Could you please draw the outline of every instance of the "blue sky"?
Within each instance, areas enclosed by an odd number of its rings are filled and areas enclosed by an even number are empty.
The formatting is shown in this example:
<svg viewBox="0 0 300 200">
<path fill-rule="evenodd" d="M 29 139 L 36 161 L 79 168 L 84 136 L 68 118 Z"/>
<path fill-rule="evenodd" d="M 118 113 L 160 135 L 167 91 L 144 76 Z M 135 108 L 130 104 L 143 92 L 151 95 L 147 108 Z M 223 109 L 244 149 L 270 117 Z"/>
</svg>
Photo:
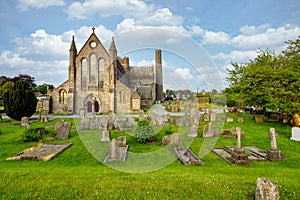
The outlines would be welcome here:
<svg viewBox="0 0 300 200">
<path fill-rule="evenodd" d="M 152 65 L 154 58 L 153 50 L 160 47 L 163 51 L 164 71 L 164 87 L 172 89 L 210 89 L 214 88 L 221 89 L 227 86 L 225 79 L 227 75 L 226 68 L 230 68 L 230 62 L 245 63 L 256 56 L 259 49 L 270 49 L 278 53 L 286 47 L 284 41 L 296 39 L 300 33 L 300 1 L 296 0 L 162 0 L 82 0 L 78 1 L 62 0 L 1 0 L 0 5 L 0 19 L 1 23 L 0 40 L 0 75 L 12 77 L 22 73 L 28 74 L 35 77 L 37 84 L 48 83 L 57 86 L 67 80 L 68 58 L 68 51 L 73 34 L 75 38 L 78 51 L 91 33 L 91 27 L 96 27 L 96 33 L 106 48 L 109 44 L 112 36 L 114 36 L 120 57 L 129 54 L 132 65 Z"/>
</svg>

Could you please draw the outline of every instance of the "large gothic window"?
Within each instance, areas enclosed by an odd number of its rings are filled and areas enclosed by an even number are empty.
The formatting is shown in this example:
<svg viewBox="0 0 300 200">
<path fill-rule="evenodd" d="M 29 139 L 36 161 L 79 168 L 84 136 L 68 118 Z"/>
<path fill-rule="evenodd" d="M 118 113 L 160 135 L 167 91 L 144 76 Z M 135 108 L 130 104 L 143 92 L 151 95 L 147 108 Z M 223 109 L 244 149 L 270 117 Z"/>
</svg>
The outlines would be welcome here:
<svg viewBox="0 0 300 200">
<path fill-rule="evenodd" d="M 103 88 L 104 76 L 104 72 L 105 62 L 104 58 L 100 58 L 99 63 L 99 76 L 98 74 L 99 78 L 98 76 L 99 82 L 99 87 L 102 88 Z"/>
<path fill-rule="evenodd" d="M 96 75 L 97 71 L 96 66 L 96 56 L 95 54 L 91 54 L 90 59 L 90 68 L 89 73 L 90 71 L 89 81 L 90 85 L 96 85 Z"/>
<path fill-rule="evenodd" d="M 67 94 L 66 90 L 63 89 L 59 91 L 59 103 L 61 104 L 65 104 L 66 102 L 66 98 Z"/>
<path fill-rule="evenodd" d="M 85 57 L 81 62 L 81 89 L 86 90 L 87 88 L 87 81 L 88 69 L 87 60 Z"/>
</svg>

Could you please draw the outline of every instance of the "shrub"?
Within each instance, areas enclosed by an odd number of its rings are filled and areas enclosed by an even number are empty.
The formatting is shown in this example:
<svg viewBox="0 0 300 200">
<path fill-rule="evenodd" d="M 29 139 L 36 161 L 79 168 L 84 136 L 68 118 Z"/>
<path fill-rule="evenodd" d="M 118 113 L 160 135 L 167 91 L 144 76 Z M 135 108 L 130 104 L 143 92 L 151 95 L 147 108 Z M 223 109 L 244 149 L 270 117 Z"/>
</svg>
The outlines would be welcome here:
<svg viewBox="0 0 300 200">
<path fill-rule="evenodd" d="M 42 128 L 29 128 L 31 129 L 26 129 L 21 136 L 23 141 L 26 142 L 38 141 L 44 138 L 42 137 L 47 133 L 46 129 Z"/>
<path fill-rule="evenodd" d="M 152 141 L 154 138 L 154 131 L 153 127 L 147 119 L 143 119 L 138 121 L 138 124 L 134 131 L 136 138 L 137 142 L 144 143 L 146 143 Z"/>
<path fill-rule="evenodd" d="M 170 126 L 163 127 L 162 131 L 164 135 L 170 135 L 177 132 L 178 128 L 178 127 L 172 125 L 168 125 Z"/>
</svg>

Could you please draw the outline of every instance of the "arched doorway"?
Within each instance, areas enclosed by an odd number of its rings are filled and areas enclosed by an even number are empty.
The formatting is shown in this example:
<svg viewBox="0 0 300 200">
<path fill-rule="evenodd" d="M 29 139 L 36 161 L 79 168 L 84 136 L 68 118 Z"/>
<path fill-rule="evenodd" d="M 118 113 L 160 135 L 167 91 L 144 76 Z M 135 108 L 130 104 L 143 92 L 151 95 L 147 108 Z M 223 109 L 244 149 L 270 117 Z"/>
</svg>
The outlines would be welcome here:
<svg viewBox="0 0 300 200">
<path fill-rule="evenodd" d="M 91 95 L 87 97 L 84 102 L 84 106 L 83 106 L 86 110 L 87 113 L 101 113 L 102 111 L 102 105 L 100 99 L 98 97 Z"/>
</svg>

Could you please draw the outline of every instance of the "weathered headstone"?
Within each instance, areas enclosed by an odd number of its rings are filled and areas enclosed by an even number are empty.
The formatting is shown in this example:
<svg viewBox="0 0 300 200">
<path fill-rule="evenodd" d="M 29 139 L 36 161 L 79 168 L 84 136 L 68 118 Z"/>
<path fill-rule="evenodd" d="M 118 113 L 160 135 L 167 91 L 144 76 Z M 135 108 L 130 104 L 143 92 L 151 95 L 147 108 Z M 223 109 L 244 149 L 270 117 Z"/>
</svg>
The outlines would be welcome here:
<svg viewBox="0 0 300 200">
<path fill-rule="evenodd" d="M 193 125 L 189 127 L 188 133 L 188 137 L 197 137 L 198 135 L 198 127 L 199 126 Z"/>
<path fill-rule="evenodd" d="M 205 122 L 208 122 L 210 119 L 210 115 L 208 113 L 204 113 L 203 117 Z"/>
<path fill-rule="evenodd" d="M 258 124 L 262 124 L 263 122 L 263 117 L 261 116 L 255 116 L 255 122 Z"/>
<path fill-rule="evenodd" d="M 214 121 L 212 122 L 216 121 L 217 116 L 215 112 L 212 112 L 210 116 L 210 121 Z"/>
<path fill-rule="evenodd" d="M 104 162 L 124 161 L 126 160 L 128 145 L 126 145 L 126 137 L 124 136 L 125 137 L 121 136 L 123 137 L 118 137 L 116 141 L 116 139 L 112 139 L 112 140 L 109 144 L 109 148 L 108 153 L 105 159 L 104 158 Z"/>
<path fill-rule="evenodd" d="M 184 126 L 183 120 L 182 116 L 176 116 L 176 125 L 180 127 Z"/>
<path fill-rule="evenodd" d="M 93 130 L 99 130 L 100 129 L 100 125 L 98 120 L 95 114 L 94 115 L 90 123 L 90 129 Z"/>
<path fill-rule="evenodd" d="M 61 121 L 63 122 L 58 122 L 55 126 L 57 134 L 56 137 L 58 139 L 68 139 L 70 131 L 71 126 L 71 122 L 67 122 Z"/>
<path fill-rule="evenodd" d="M 258 178 L 256 182 L 256 187 L 255 200 L 279 200 L 280 198 L 278 188 L 278 186 L 272 182 L 272 181 L 267 178 Z"/>
<path fill-rule="evenodd" d="M 142 110 L 140 110 L 139 115 L 139 119 L 142 120 L 144 119 L 144 111 Z"/>
<path fill-rule="evenodd" d="M 81 123 L 79 127 L 76 128 L 79 130 L 88 130 L 90 126 L 90 120 L 87 118 L 81 118 Z"/>
<path fill-rule="evenodd" d="M 229 129 L 222 129 L 221 135 L 224 136 L 229 137 L 231 134 L 231 130 Z"/>
<path fill-rule="evenodd" d="M 171 135 L 170 138 L 170 143 L 171 145 L 175 145 L 177 146 L 180 145 L 178 146 L 182 145 L 182 138 L 180 134 L 176 133 L 175 133 Z"/>
<path fill-rule="evenodd" d="M 176 147 L 175 149 L 174 147 L 174 152 L 175 152 L 178 158 L 183 164 L 188 165 L 202 165 L 204 164 L 202 160 L 201 160 L 187 147 Z"/>
<path fill-rule="evenodd" d="M 109 130 L 106 129 L 108 128 L 104 128 L 101 133 L 102 133 L 101 136 L 101 142 L 110 142 L 110 134 Z"/>
<path fill-rule="evenodd" d="M 243 118 L 239 117 L 238 119 L 238 123 L 243 123 L 244 122 Z"/>
<path fill-rule="evenodd" d="M 27 127 L 30 126 L 29 123 L 30 125 L 29 118 L 27 117 L 22 117 L 21 120 L 21 126 Z"/>
<path fill-rule="evenodd" d="M 120 147 L 126 147 L 127 146 L 126 141 L 126 136 L 119 136 L 117 139 L 117 145 Z"/>
<path fill-rule="evenodd" d="M 215 137 L 219 136 L 219 131 L 216 129 L 215 128 L 211 122 L 208 123 L 208 124 L 204 126 L 203 133 L 203 137 Z"/>
<path fill-rule="evenodd" d="M 266 152 L 266 156 L 268 160 L 274 161 L 281 160 L 285 160 L 285 157 L 284 157 L 282 152 L 281 151 L 277 149 L 277 143 L 276 139 L 277 137 L 277 133 L 276 133 L 274 128 L 270 128 L 270 130 L 269 135 L 268 135 L 271 140 L 271 149 Z"/>
<path fill-rule="evenodd" d="M 162 139 L 162 144 L 164 145 L 168 145 L 171 141 L 169 136 L 165 135 Z"/>
<path fill-rule="evenodd" d="M 233 123 L 233 118 L 226 118 L 226 123 Z"/>
<path fill-rule="evenodd" d="M 300 128 L 298 127 L 292 127 L 291 131 L 292 133 L 292 137 L 290 138 L 291 140 L 300 141 Z"/>
</svg>

